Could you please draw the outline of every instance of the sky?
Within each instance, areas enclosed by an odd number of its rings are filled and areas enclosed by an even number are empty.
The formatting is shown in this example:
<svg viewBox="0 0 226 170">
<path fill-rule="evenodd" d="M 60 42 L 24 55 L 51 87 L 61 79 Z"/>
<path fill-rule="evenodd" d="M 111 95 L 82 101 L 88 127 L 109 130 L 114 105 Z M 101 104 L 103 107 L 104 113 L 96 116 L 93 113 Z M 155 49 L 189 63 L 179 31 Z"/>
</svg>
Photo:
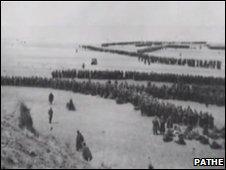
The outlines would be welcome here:
<svg viewBox="0 0 226 170">
<path fill-rule="evenodd" d="M 158 40 L 173 41 L 200 41 L 202 40 L 212 42 L 225 42 L 225 1 L 194 1 L 188 2 L 184 1 L 166 1 L 162 2 L 154 1 L 149 2 L 143 1 L 131 1 L 133 2 L 123 1 L 118 2 L 116 1 L 105 2 L 95 1 L 86 2 L 78 1 L 74 2 L 66 1 L 46 1 L 40 2 L 30 1 L 32 2 L 21 1 L 7 2 L 1 1 L 1 30 L 2 38 L 7 39 L 11 39 L 16 38 L 38 42 L 65 42 L 88 43 L 122 41 Z"/>
</svg>

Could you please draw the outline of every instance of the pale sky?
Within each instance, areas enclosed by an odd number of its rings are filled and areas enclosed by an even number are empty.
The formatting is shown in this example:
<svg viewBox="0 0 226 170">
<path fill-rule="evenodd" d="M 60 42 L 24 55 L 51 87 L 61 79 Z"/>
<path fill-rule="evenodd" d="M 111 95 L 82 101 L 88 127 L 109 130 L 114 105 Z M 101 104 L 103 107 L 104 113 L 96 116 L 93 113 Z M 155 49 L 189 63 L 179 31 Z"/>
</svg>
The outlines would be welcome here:
<svg viewBox="0 0 226 170">
<path fill-rule="evenodd" d="M 121 2 L 59 2 L 34 2 L 36 1 L 26 2 L 19 1 L 11 2 L 1 2 L 1 21 L 2 28 L 1 30 L 3 38 L 17 38 L 26 39 L 34 41 L 63 42 L 90 42 L 123 41 L 150 40 L 183 41 L 195 41 L 204 40 L 214 42 L 225 42 L 225 1 L 199 2 L 195 1 L 191 2 L 182 2 L 184 1 L 172 2 L 169 1 L 165 2 L 139 2 L 129 2 L 125 1 Z"/>
</svg>

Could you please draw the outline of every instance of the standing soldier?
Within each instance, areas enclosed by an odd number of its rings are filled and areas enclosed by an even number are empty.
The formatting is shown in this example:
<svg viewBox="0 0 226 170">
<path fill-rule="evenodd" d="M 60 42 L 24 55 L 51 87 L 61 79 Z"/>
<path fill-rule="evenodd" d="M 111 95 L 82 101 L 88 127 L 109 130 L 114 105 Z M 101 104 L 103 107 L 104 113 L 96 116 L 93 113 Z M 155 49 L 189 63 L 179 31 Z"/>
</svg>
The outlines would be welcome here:
<svg viewBox="0 0 226 170">
<path fill-rule="evenodd" d="M 49 101 L 51 105 L 54 99 L 54 96 L 51 92 L 49 95 Z"/>
<path fill-rule="evenodd" d="M 153 126 L 153 133 L 154 135 L 158 135 L 159 125 L 158 119 L 156 115 L 153 121 L 152 120 Z"/>
<path fill-rule="evenodd" d="M 162 136 L 165 132 L 165 121 L 163 116 L 161 116 L 160 121 L 160 134 L 162 134 Z"/>
<path fill-rule="evenodd" d="M 87 161 L 91 161 L 92 159 L 92 155 L 90 150 L 88 146 L 87 147 L 85 142 L 84 141 L 83 146 L 82 152 L 83 158 Z"/>
<path fill-rule="evenodd" d="M 167 124 L 167 128 L 173 128 L 173 122 L 171 114 L 167 119 L 167 123 L 165 124 Z"/>
<path fill-rule="evenodd" d="M 52 122 L 53 111 L 51 107 L 48 112 L 49 116 L 49 124 L 53 123 Z"/>
<path fill-rule="evenodd" d="M 81 150 L 83 145 L 84 139 L 83 135 L 78 131 L 80 130 L 77 131 L 76 144 L 76 149 L 77 151 Z"/>
</svg>

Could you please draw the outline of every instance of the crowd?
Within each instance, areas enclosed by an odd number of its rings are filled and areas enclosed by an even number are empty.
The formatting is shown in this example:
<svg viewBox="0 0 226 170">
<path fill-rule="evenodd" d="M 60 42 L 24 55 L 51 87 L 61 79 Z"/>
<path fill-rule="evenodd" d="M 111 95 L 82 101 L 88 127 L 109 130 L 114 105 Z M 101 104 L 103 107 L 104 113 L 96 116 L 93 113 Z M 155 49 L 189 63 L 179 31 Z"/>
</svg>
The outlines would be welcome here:
<svg viewBox="0 0 226 170">
<path fill-rule="evenodd" d="M 137 50 L 137 53 L 142 53 L 153 52 L 159 50 L 161 50 L 167 48 L 172 48 L 176 49 L 180 48 L 185 49 L 189 49 L 190 47 L 190 45 L 181 45 L 183 44 L 179 45 L 172 45 L 174 44 L 170 45 L 172 44 L 166 45 L 161 44 L 157 45 L 155 44 L 151 45 L 151 43 L 148 47 L 140 49 Z M 142 45 L 137 45 L 140 46 Z"/>
<path fill-rule="evenodd" d="M 155 98 L 146 93 L 143 86 L 139 86 L 129 85 L 127 82 L 119 83 L 117 81 L 113 82 L 109 81 L 104 84 L 97 82 L 86 81 L 80 82 L 73 80 L 52 79 L 37 77 L 6 77 L 1 76 L 1 85 L 25 86 L 32 87 L 46 87 L 50 88 L 66 90 L 70 90 L 77 93 L 88 94 L 93 95 L 93 96 L 97 95 L 104 98 L 115 99 L 117 104 L 130 103 L 133 105 L 136 110 L 140 110 L 142 115 L 151 116 L 156 116 L 161 117 L 162 120 L 167 123 L 169 119 L 173 123 L 180 124 L 193 127 L 195 126 L 199 126 L 204 128 L 208 128 L 212 129 L 214 126 L 214 119 L 210 113 L 205 112 L 193 110 L 189 107 L 183 108 L 180 106 L 176 106 L 173 104 L 166 103 Z"/>
<path fill-rule="evenodd" d="M 225 78 L 217 77 L 206 77 L 198 75 L 194 76 L 195 75 L 183 75 L 177 74 L 163 73 L 145 72 L 131 71 L 111 70 L 83 70 L 69 69 L 67 70 L 58 70 L 52 71 L 52 78 L 72 78 L 103 79 L 126 79 L 137 80 L 144 81 L 142 80 L 152 81 L 165 82 L 169 82 L 187 84 L 208 85 L 225 85 Z"/>
<path fill-rule="evenodd" d="M 221 69 L 222 62 L 218 60 L 203 60 L 187 58 L 177 58 L 171 57 L 157 56 L 151 55 L 153 56 L 147 55 L 139 55 L 138 57 L 138 61 L 141 61 L 145 63 L 146 64 L 150 65 L 152 63 L 157 63 L 171 65 L 187 66 L 192 67 L 208 68 L 213 69 Z"/>
<path fill-rule="evenodd" d="M 216 50 L 225 50 L 225 46 L 219 45 L 215 45 L 213 46 L 208 44 L 207 46 L 209 49 Z"/>
<path fill-rule="evenodd" d="M 182 58 L 172 57 L 158 56 L 145 54 L 142 52 L 146 52 L 148 51 L 131 52 L 123 50 L 107 49 L 108 48 L 96 47 L 87 45 L 83 45 L 82 48 L 95 51 L 106 52 L 124 55 L 136 57 L 138 57 L 138 60 L 150 65 L 151 63 L 155 63 L 172 65 L 176 65 L 193 67 L 197 67 L 213 69 L 221 69 L 222 62 L 218 60 L 202 60 L 187 58 Z M 151 51 L 163 48 L 161 47 L 157 47 L 159 48 L 152 48 L 151 47 Z M 149 50 L 150 52 L 150 49 L 148 49 Z"/>
<path fill-rule="evenodd" d="M 160 46 L 155 46 L 153 47 L 148 47 L 140 49 L 137 50 L 137 53 L 141 53 L 152 52 L 159 50 L 160 50 L 164 47 Z"/>
<path fill-rule="evenodd" d="M 118 42 L 106 43 L 102 43 L 101 46 L 104 47 L 112 46 L 117 45 L 134 45 L 142 43 L 142 41 L 134 41 L 132 42 Z"/>
<path fill-rule="evenodd" d="M 148 81 L 147 86 L 141 87 L 139 88 L 143 88 L 145 92 L 155 97 L 161 98 L 164 99 L 175 99 L 189 101 L 193 101 L 206 104 L 207 106 L 210 104 L 215 104 L 219 106 L 224 106 L 225 104 L 225 90 L 224 86 L 206 86 L 208 85 L 203 86 L 192 84 L 192 85 L 181 83 L 175 83 L 171 86 L 164 85 L 160 86 L 161 87 L 155 85 Z M 52 72 L 53 77 L 56 78 L 76 78 L 74 77 L 81 78 L 102 79 L 106 79 L 110 76 L 110 79 L 127 79 L 131 78 L 136 74 L 130 74 L 134 72 L 132 72 L 112 71 L 100 71 L 78 70 L 80 71 L 72 70 L 64 70 L 60 71 L 56 71 Z"/>
<path fill-rule="evenodd" d="M 201 103 L 203 103 L 207 106 L 210 104 L 215 104 L 219 106 L 224 106 L 225 104 L 225 86 L 207 86 L 191 85 L 179 83 L 178 84 L 174 83 L 172 86 L 168 86 L 164 85 L 160 87 L 156 86 L 155 84 L 151 84 L 151 82 L 148 82 L 146 87 L 145 88 L 145 92 L 155 97 L 161 98 L 164 99 L 175 99 L 189 101 L 193 101 Z"/>
</svg>

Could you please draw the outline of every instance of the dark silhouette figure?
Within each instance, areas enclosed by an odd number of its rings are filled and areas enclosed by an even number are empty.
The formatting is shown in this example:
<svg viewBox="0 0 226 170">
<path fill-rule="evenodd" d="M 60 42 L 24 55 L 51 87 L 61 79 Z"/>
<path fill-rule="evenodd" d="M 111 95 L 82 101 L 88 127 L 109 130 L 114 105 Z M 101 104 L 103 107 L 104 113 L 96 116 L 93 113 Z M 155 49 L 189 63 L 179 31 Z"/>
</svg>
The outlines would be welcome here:
<svg viewBox="0 0 226 170">
<path fill-rule="evenodd" d="M 162 134 L 162 136 L 165 132 L 165 121 L 163 115 L 160 120 L 160 134 Z"/>
<path fill-rule="evenodd" d="M 83 155 L 84 160 L 89 161 L 93 160 L 92 159 L 92 155 L 90 150 L 88 146 L 86 146 L 86 143 L 83 143 L 83 150 L 81 151 L 83 151 L 82 155 Z"/>
<path fill-rule="evenodd" d="M 76 144 L 76 150 L 79 151 L 81 150 L 83 146 L 84 138 L 82 134 L 81 134 L 79 130 L 77 131 Z"/>
<path fill-rule="evenodd" d="M 53 111 L 51 107 L 48 112 L 49 118 L 49 124 L 51 124 L 52 123 Z"/>
<path fill-rule="evenodd" d="M 54 99 L 54 96 L 51 92 L 49 95 L 49 102 L 51 105 Z"/>
<path fill-rule="evenodd" d="M 152 120 L 153 126 L 153 133 L 154 135 L 158 135 L 159 126 L 159 122 L 157 117 L 156 115 L 153 121 Z"/>
<path fill-rule="evenodd" d="M 96 58 L 92 58 L 91 63 L 91 65 L 97 65 L 97 59 Z"/>
<path fill-rule="evenodd" d="M 33 125 L 33 121 L 30 113 L 30 109 L 23 103 L 21 103 L 20 106 L 20 110 L 19 123 L 19 127 L 22 129 L 26 129 L 28 130 L 36 136 L 38 136 L 38 134 L 36 130 L 34 129 Z"/>
<path fill-rule="evenodd" d="M 175 142 L 181 145 L 186 145 L 186 141 L 185 143 L 183 134 L 179 134 L 178 136 L 178 140 L 176 141 Z"/>
<path fill-rule="evenodd" d="M 67 105 L 68 110 L 75 110 L 75 107 L 73 102 L 71 98 L 70 100 L 67 104 L 66 107 Z"/>
</svg>

